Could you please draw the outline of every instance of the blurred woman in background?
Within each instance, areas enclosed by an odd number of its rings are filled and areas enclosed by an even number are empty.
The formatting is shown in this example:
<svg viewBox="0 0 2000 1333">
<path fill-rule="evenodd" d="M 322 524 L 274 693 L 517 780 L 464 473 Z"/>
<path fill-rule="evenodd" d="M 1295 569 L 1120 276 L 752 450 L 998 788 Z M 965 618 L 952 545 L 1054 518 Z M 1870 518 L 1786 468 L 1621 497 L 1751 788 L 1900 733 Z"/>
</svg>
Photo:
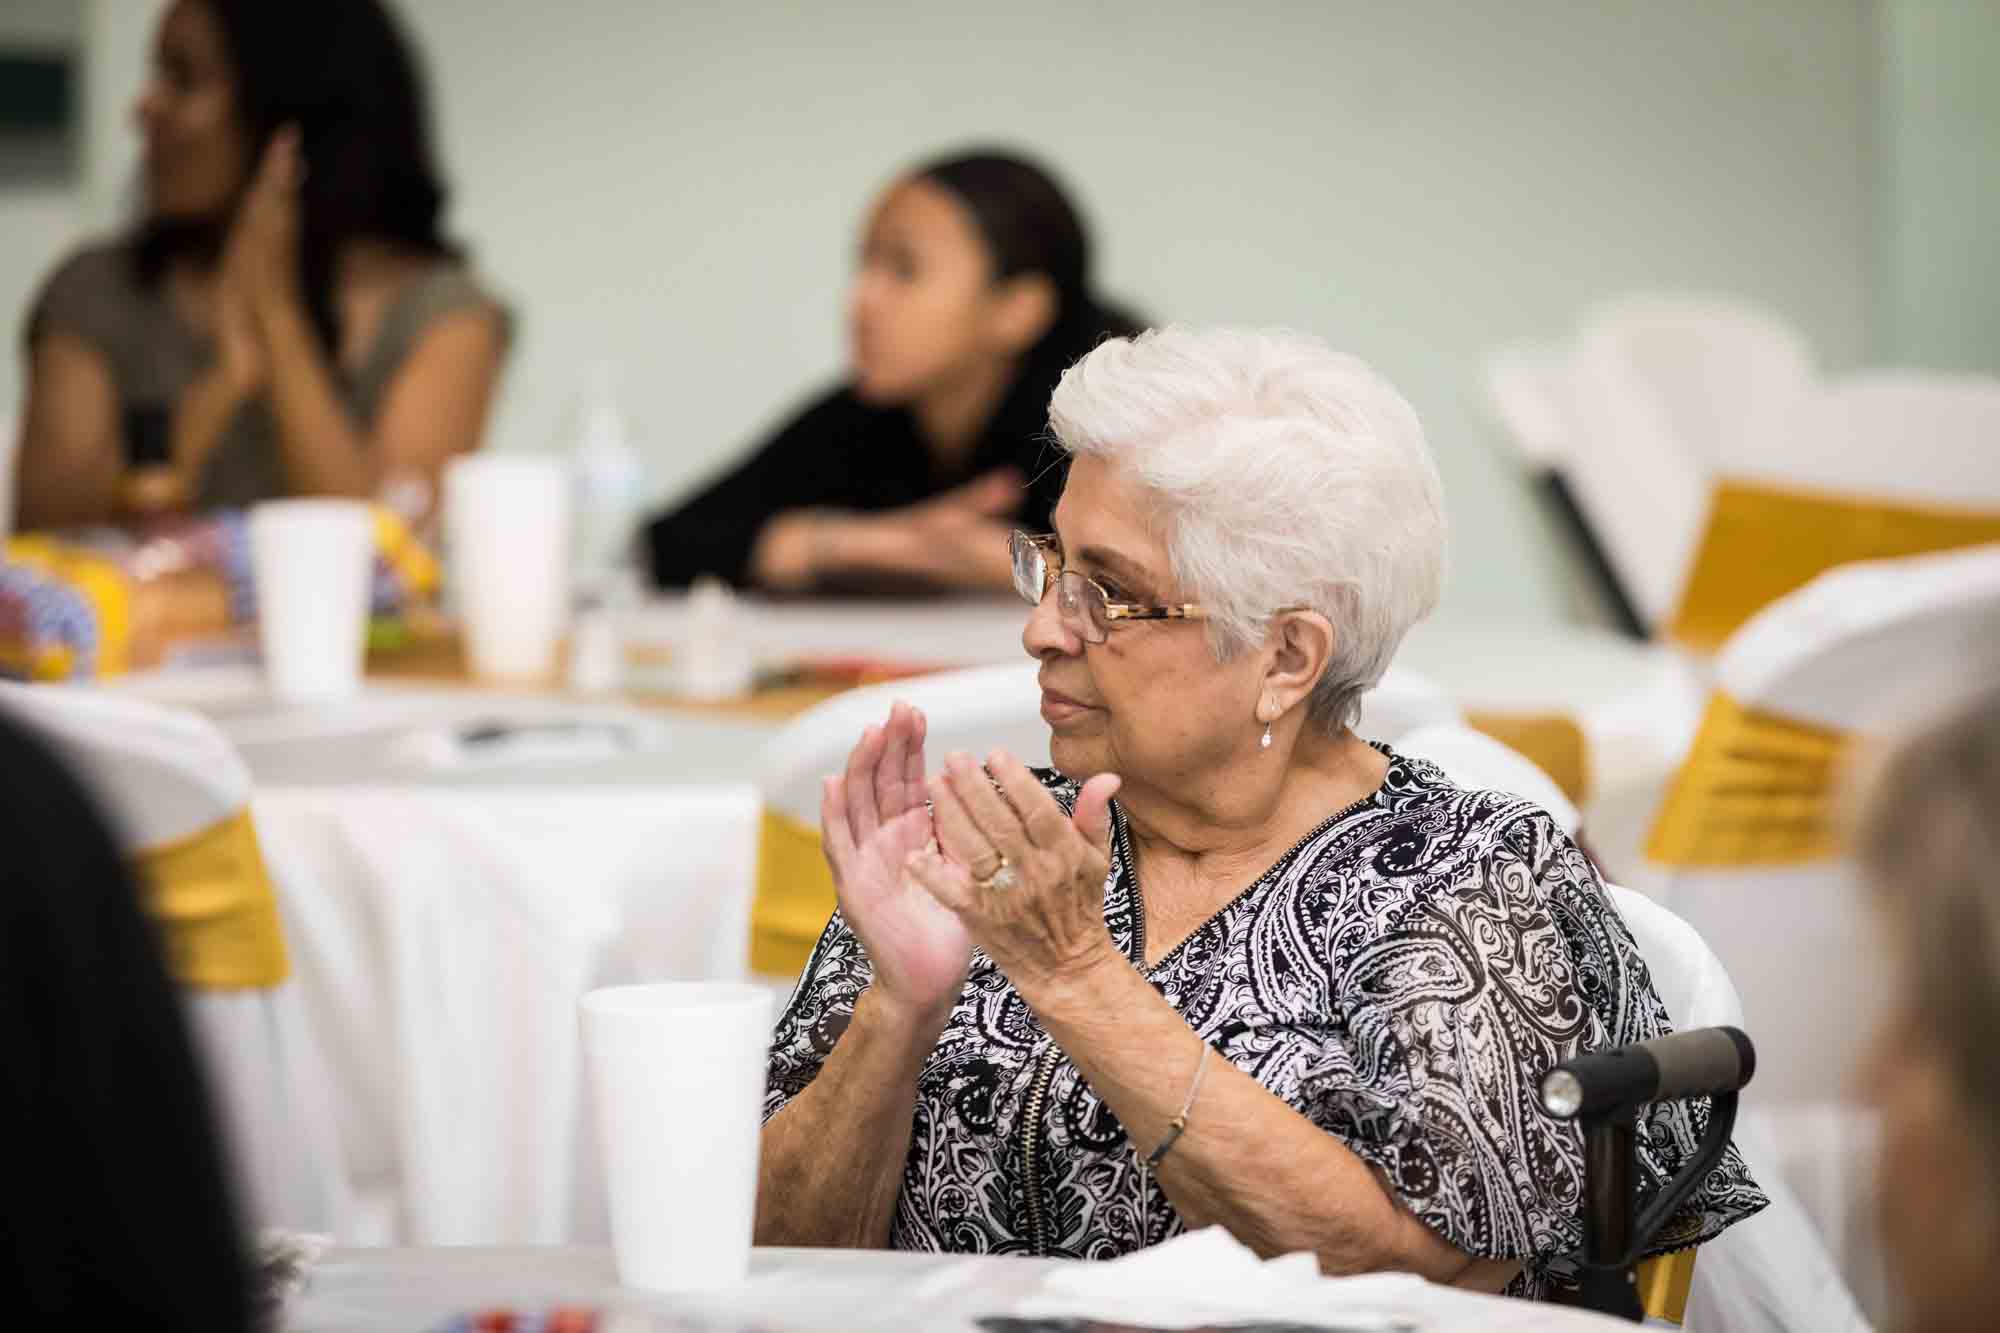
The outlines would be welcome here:
<svg viewBox="0 0 2000 1333">
<path fill-rule="evenodd" d="M 19 527 L 65 526 L 291 495 L 383 496 L 413 517 L 427 510 L 444 460 L 477 444 L 507 345 L 507 315 L 474 281 L 438 228 L 446 195 L 431 154 L 423 88 L 413 56 L 378 0 L 319 0 L 292 6 L 249 0 L 177 0 L 157 32 L 153 74 L 135 109 L 144 140 L 144 217 L 132 235 L 73 254 L 45 284 L 25 328 L 30 373 L 17 486 Z"/>
<path fill-rule="evenodd" d="M 227 1331 L 250 1329 L 258 1299 L 207 1094 L 160 947 L 110 829 L 75 779 L 42 744 L 0 713 L 0 899 L 0 1049 L 8 1074 L 0 1086 L 0 1140 L 9 1155 L 0 1205 L 0 1310 L 9 1326 Z"/>
<path fill-rule="evenodd" d="M 1063 370 L 1106 336 L 1136 331 L 1130 320 L 1100 304 L 1091 293 L 1090 240 L 1077 210 L 1045 170 L 1014 156 L 980 153 L 938 160 L 911 172 L 886 189 L 868 220 L 850 301 L 850 380 L 805 410 L 736 470 L 647 527 L 652 571 L 661 586 L 684 585 L 704 573 L 776 590 L 918 586 L 1003 589 L 1012 585 L 1006 533 L 1016 523 L 1043 530 L 1061 489 L 1060 455 L 1045 444 L 1048 399 Z"/>
<path fill-rule="evenodd" d="M 1994 1052 L 2000 1033 L 2000 691 L 1990 693 L 1901 746 L 1882 766 L 1861 821 L 1858 853 L 1877 903 L 1896 981 L 1857 1085 L 1881 1112 L 1880 1156 L 1876 1166 L 1878 1223 L 1904 1333 L 1990 1329 L 1994 1321 L 1993 1273 L 2000 1267 L 2000 1060 Z"/>
</svg>

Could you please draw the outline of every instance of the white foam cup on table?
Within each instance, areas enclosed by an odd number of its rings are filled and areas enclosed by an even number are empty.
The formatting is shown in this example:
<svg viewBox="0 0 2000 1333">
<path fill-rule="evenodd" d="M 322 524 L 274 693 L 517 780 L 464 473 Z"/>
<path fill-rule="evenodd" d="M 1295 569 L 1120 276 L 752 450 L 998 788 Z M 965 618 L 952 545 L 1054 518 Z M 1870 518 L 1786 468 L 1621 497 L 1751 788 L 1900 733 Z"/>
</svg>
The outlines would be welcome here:
<svg viewBox="0 0 2000 1333">
<path fill-rule="evenodd" d="M 593 991 L 578 1002 L 603 1172 L 608 1188 L 618 1278 L 627 1286 L 664 1292 L 723 1286 L 745 1279 L 752 1245 L 766 1061 L 772 1018 L 772 996 L 765 988 L 745 984 L 688 982 L 625 986 Z"/>
<path fill-rule="evenodd" d="M 361 687 L 374 548 L 374 518 L 370 507 L 361 501 L 337 499 L 284 499 L 253 505 L 248 520 L 252 570 L 258 609 L 258 631 L 267 680 L 274 696 L 288 700 L 321 700 L 353 695 Z"/>
<path fill-rule="evenodd" d="M 553 673 L 568 614 L 572 480 L 557 459 L 476 454 L 450 462 L 444 475 L 444 518 L 452 596 L 461 621 L 469 664 L 476 677 L 506 680 L 543 680 Z"/>
</svg>

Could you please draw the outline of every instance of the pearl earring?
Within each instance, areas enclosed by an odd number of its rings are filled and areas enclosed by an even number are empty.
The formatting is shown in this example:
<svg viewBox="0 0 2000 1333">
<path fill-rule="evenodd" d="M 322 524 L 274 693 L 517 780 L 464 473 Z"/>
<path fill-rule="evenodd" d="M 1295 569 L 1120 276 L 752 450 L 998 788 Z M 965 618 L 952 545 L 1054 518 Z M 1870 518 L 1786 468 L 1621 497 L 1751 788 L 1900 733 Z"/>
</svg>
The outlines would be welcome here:
<svg viewBox="0 0 2000 1333">
<path fill-rule="evenodd" d="M 1271 725 L 1267 723 L 1262 734 L 1260 742 L 1260 748 L 1268 749 L 1272 743 L 1272 738 Z"/>
</svg>

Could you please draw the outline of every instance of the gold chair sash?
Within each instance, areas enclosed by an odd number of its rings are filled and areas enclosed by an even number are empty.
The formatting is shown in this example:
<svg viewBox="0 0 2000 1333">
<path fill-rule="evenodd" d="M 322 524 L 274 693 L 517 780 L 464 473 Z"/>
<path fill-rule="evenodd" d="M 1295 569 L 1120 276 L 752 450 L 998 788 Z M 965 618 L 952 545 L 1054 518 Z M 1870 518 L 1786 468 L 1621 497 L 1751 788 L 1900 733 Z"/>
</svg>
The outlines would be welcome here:
<svg viewBox="0 0 2000 1333">
<path fill-rule="evenodd" d="M 772 976 L 797 976 L 838 904 L 830 869 L 825 860 L 818 828 L 786 814 L 766 808 L 760 826 L 756 887 L 751 915 L 750 969 L 756 974 Z"/>
<path fill-rule="evenodd" d="M 1801 864 L 1837 854 L 1838 844 L 1834 804 L 1849 738 L 1843 732 L 1743 706 L 1719 690 L 1712 696 L 1692 746 L 1663 801 L 1649 837 L 1647 855 L 1656 862 L 1678 867 L 1735 867 Z"/>
<path fill-rule="evenodd" d="M 1714 489 L 1705 529 L 1668 634 L 1697 651 L 1713 652 L 1757 611 L 1835 566 L 1857 561 L 1911 556 L 2000 541 L 2000 513 L 1811 492 L 1736 480 L 1721 480 Z"/>
<path fill-rule="evenodd" d="M 1562 713 L 1516 713 L 1477 711 L 1467 713 L 1467 724 L 1530 759 L 1550 777 L 1573 803 L 1582 806 L 1588 799 L 1591 781 L 1588 739 L 1576 719 Z"/>
<path fill-rule="evenodd" d="M 1641 1307 L 1647 1316 L 1677 1326 L 1683 1324 L 1696 1261 L 1696 1250 L 1691 1248 L 1643 1261 L 1636 1266 L 1636 1280 Z"/>
<path fill-rule="evenodd" d="M 247 807 L 233 816 L 182 839 L 140 852 L 135 860 L 150 913 L 162 929 L 170 972 L 181 985 L 198 989 L 263 989 L 279 985 L 290 973 L 274 892 Z"/>
</svg>

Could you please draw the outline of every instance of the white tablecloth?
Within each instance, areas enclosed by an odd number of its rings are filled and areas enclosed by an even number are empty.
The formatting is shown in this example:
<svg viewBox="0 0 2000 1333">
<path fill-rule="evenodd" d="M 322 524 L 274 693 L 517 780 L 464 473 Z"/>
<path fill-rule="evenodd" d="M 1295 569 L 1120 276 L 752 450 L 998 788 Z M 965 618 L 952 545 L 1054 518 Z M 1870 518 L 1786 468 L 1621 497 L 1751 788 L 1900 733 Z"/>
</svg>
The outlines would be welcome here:
<svg viewBox="0 0 2000 1333">
<path fill-rule="evenodd" d="M 370 1329 L 411 1333 L 439 1326 L 458 1312 L 499 1307 L 539 1313 L 557 1304 L 696 1318 L 724 1333 L 733 1328 L 835 1333 L 972 1333 L 980 1316 L 1003 1314 L 1030 1295 L 1047 1274 L 1069 1261 L 781 1248 L 756 1250 L 747 1282 L 720 1291 L 668 1298 L 618 1287 L 612 1255 L 606 1248 L 566 1247 L 543 1249 L 405 1249 L 336 1251 L 325 1256 L 285 1324 L 292 1333 L 369 1333 Z M 1603 1316 L 1427 1286 L 1413 1303 L 1413 1333 L 1579 1333 L 1634 1327 Z"/>
<path fill-rule="evenodd" d="M 753 787 L 521 788 L 470 791 L 376 788 L 277 790 L 255 798 L 257 826 L 279 889 L 301 995 L 341 1092 L 340 1136 L 357 1198 L 369 1208 L 346 1230 L 351 1236 L 445 1244 L 554 1241 L 607 1235 L 583 1095 L 575 1002 L 593 987 L 632 981 L 741 976 L 744 968 L 758 803 Z"/>
<path fill-rule="evenodd" d="M 255 823 L 278 890 L 307 1027 L 333 1074 L 338 1131 L 356 1208 L 335 1224 L 342 1240 L 376 1243 L 549 1243 L 608 1235 L 583 1089 L 575 1003 L 589 988 L 631 981 L 742 976 L 760 803 L 749 778 L 770 723 L 668 714 L 546 697 L 375 685 L 349 702 L 305 708 L 272 705 L 252 670 L 238 668 L 137 679 L 126 688 L 205 712 L 237 746 L 253 771 Z M 628 727 L 635 748 L 612 754 L 507 761 L 439 749 L 460 727 L 491 722 L 530 726 L 562 722 Z"/>
</svg>

